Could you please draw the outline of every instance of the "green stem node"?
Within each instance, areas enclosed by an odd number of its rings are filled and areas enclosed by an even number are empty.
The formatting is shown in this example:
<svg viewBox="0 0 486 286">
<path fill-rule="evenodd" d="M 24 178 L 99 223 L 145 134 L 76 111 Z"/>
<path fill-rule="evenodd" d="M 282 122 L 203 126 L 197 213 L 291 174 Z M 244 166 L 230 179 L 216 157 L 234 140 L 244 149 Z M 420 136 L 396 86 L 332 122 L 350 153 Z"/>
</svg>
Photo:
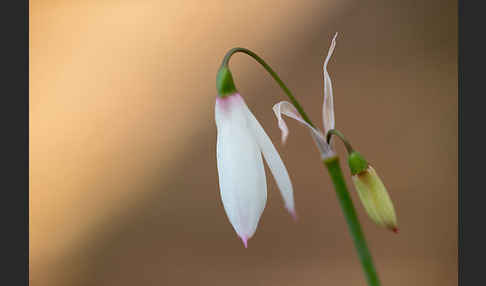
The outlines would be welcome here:
<svg viewBox="0 0 486 286">
<path fill-rule="evenodd" d="M 221 67 L 217 74 L 216 86 L 217 86 L 218 93 L 220 97 L 224 97 L 233 94 L 237 92 L 233 79 L 232 75 L 230 71 L 227 67 Z"/>
<path fill-rule="evenodd" d="M 356 151 L 352 151 L 348 156 L 348 163 L 352 175 L 356 175 L 363 172 L 367 169 L 369 164 L 368 163 L 366 159 L 358 152 Z"/>
</svg>

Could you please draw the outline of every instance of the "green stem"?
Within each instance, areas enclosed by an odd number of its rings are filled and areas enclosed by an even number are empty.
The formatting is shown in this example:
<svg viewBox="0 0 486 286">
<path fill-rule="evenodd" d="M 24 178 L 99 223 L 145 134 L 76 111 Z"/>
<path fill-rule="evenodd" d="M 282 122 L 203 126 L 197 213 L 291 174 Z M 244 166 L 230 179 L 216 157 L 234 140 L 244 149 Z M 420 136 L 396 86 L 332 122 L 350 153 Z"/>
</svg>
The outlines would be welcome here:
<svg viewBox="0 0 486 286">
<path fill-rule="evenodd" d="M 283 82 L 274 70 L 260 57 L 253 52 L 245 48 L 241 48 L 237 47 L 232 49 L 227 52 L 222 62 L 221 69 L 228 68 L 229 60 L 232 55 L 238 52 L 240 52 L 248 55 L 254 59 L 264 67 L 284 91 L 292 103 L 305 121 L 309 124 L 314 127 L 313 123 L 312 123 L 307 115 L 299 103 L 292 94 L 291 92 Z"/>
<path fill-rule="evenodd" d="M 349 154 L 350 154 L 354 151 L 351 145 L 341 132 L 336 129 L 332 129 L 328 131 L 327 132 L 326 140 L 329 145 L 332 134 L 339 137 L 344 144 L 348 153 Z"/>
<path fill-rule="evenodd" d="M 337 194 L 338 199 L 343 212 L 356 249 L 364 271 L 366 276 L 367 282 L 369 286 L 379 286 L 380 282 L 375 269 L 372 258 L 370 253 L 363 233 L 354 207 L 350 196 L 346 186 L 339 162 L 338 156 L 324 160 L 324 163 L 328 170 Z"/>
</svg>

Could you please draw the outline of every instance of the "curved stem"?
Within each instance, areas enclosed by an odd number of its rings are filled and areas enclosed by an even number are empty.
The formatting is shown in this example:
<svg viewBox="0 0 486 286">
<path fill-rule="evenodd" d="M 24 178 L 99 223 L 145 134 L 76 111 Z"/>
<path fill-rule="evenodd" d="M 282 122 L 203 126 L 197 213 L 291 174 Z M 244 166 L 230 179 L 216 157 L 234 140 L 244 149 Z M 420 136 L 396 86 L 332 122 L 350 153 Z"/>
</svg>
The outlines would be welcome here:
<svg viewBox="0 0 486 286">
<path fill-rule="evenodd" d="M 326 140 L 329 145 L 332 134 L 338 136 L 345 145 L 348 154 L 352 153 L 354 150 L 349 142 L 344 136 L 341 132 L 336 129 L 332 129 L 328 131 L 326 136 Z"/>
<path fill-rule="evenodd" d="M 240 52 L 248 55 L 254 59 L 264 67 L 284 91 L 292 103 L 305 121 L 312 126 L 315 127 L 299 103 L 292 94 L 291 92 L 283 82 L 277 74 L 263 59 L 253 52 L 245 48 L 236 47 L 228 51 L 223 59 L 221 67 L 228 67 L 229 60 L 232 55 L 238 52 Z"/>
<path fill-rule="evenodd" d="M 324 163 L 328 170 L 330 175 L 341 207 L 343 212 L 357 252 L 369 286 L 379 286 L 380 282 L 375 269 L 372 258 L 370 253 L 363 233 L 352 201 L 348 191 L 346 185 L 339 163 L 338 157 L 334 157 L 324 160 Z"/>
</svg>

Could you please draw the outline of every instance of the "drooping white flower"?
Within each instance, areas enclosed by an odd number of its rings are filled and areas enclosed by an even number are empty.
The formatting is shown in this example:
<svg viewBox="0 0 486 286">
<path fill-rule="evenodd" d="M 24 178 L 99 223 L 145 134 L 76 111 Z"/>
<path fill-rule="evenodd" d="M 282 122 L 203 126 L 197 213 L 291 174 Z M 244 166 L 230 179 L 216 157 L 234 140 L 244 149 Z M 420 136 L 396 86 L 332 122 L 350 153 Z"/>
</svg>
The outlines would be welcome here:
<svg viewBox="0 0 486 286">
<path fill-rule="evenodd" d="M 327 65 L 336 45 L 337 32 L 333 38 L 326 58 L 323 66 L 324 78 L 324 86 L 323 121 L 324 133 L 312 126 L 303 119 L 294 106 L 290 102 L 284 101 L 278 103 L 273 106 L 273 110 L 277 118 L 279 127 L 282 133 L 282 142 L 285 143 L 288 133 L 288 128 L 282 117 L 283 114 L 296 120 L 303 124 L 310 129 L 313 138 L 320 152 L 323 159 L 335 156 L 335 152 L 332 147 L 332 140 L 330 145 L 325 140 L 325 136 L 328 131 L 335 128 L 332 83 L 327 69 Z"/>
<path fill-rule="evenodd" d="M 267 196 L 267 189 L 265 172 L 262 158 L 262 154 L 275 179 L 284 201 L 286 209 L 295 217 L 295 209 L 292 185 L 287 170 L 269 137 L 249 109 L 243 99 L 237 92 L 223 97 L 217 97 L 215 107 L 215 119 L 217 127 L 217 164 L 221 197 L 225 211 L 231 224 L 247 248 L 247 240 L 254 235 L 261 215 L 265 207 Z"/>
</svg>

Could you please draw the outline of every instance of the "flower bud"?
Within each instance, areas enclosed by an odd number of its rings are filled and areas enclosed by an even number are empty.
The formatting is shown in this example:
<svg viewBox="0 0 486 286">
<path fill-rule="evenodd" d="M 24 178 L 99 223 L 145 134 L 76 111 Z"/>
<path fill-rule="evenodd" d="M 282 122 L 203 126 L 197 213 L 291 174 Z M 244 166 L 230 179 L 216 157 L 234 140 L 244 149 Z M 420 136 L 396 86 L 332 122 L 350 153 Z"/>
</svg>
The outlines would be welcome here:
<svg viewBox="0 0 486 286">
<path fill-rule="evenodd" d="M 398 233 L 397 222 L 394 207 L 387 191 L 384 185 L 374 169 L 358 152 L 354 151 L 349 154 L 348 161 L 352 176 L 352 179 L 361 201 L 370 218 L 377 224 Z"/>
</svg>

